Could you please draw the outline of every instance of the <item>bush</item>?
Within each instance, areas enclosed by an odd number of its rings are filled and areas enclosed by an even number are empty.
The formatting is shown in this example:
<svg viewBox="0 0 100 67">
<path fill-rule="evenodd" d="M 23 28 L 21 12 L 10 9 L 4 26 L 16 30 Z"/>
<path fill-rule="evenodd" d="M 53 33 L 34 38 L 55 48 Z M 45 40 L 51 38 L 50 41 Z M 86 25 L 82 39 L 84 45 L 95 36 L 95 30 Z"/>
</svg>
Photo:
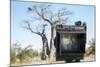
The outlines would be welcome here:
<svg viewBox="0 0 100 67">
<path fill-rule="evenodd" d="M 18 43 L 14 44 L 11 46 L 11 64 L 13 64 L 18 63 L 15 61 L 19 59 L 20 63 L 23 63 L 25 61 L 30 60 L 30 59 L 35 57 L 38 56 L 38 52 L 37 51 L 32 49 L 32 46 L 28 45 L 27 47 L 23 48 L 22 49 Z"/>
<path fill-rule="evenodd" d="M 93 55 L 95 55 L 95 40 L 93 39 L 92 38 L 89 42 L 89 46 L 86 50 L 86 56 Z"/>
</svg>

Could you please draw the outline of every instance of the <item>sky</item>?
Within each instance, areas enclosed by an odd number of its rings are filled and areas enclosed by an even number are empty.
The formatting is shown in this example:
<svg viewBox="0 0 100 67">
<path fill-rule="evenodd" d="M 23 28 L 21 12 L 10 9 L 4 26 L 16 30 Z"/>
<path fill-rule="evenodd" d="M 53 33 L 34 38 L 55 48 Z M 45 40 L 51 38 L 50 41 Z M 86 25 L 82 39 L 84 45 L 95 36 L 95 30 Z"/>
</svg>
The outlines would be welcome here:
<svg viewBox="0 0 100 67">
<path fill-rule="evenodd" d="M 32 45 L 33 48 L 39 51 L 41 50 L 42 44 L 41 37 L 36 34 L 31 33 L 30 31 L 26 30 L 23 28 L 22 29 L 22 25 L 25 19 L 26 20 L 31 20 L 31 22 L 33 21 L 32 18 L 36 15 L 28 12 L 27 11 L 27 7 L 29 7 L 35 4 L 37 2 L 29 2 L 11 1 L 11 44 L 13 44 L 17 42 L 22 44 L 22 47 L 24 47 L 28 45 Z M 92 6 L 88 5 L 82 5 L 62 4 L 53 3 L 49 3 L 51 6 L 52 11 L 56 11 L 57 9 L 65 7 L 66 8 L 73 13 L 70 17 L 69 15 L 68 24 L 75 24 L 73 23 L 79 20 L 83 21 L 81 22 L 86 22 L 87 26 L 87 43 L 88 45 L 88 41 L 92 38 L 95 38 L 95 23 L 96 25 L 95 16 L 95 6 L 91 5 Z M 48 23 L 48 26 L 46 28 L 46 33 L 48 40 L 48 44 L 50 41 L 50 26 Z M 43 22 L 44 21 L 38 22 L 40 21 L 37 21 L 33 23 L 33 27 L 34 26 L 40 27 L 37 25 L 41 25 Z M 32 29 L 36 30 L 39 28 L 35 28 L 35 27 Z M 44 23 L 46 23 L 45 21 Z"/>
</svg>

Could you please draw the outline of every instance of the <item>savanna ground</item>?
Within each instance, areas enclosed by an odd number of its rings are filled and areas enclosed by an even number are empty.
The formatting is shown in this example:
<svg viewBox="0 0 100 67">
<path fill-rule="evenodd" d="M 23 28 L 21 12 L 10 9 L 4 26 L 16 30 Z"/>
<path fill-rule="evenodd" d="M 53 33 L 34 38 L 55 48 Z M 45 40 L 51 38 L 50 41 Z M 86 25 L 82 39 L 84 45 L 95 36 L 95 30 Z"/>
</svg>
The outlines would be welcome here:
<svg viewBox="0 0 100 67">
<path fill-rule="evenodd" d="M 65 61 L 56 61 L 54 58 L 51 62 L 49 58 L 45 59 L 47 60 L 41 60 L 41 54 L 37 54 L 39 53 L 34 50 L 29 46 L 27 46 L 27 47 L 23 49 L 18 46 L 14 47 L 12 47 L 11 56 L 11 67 L 14 67 L 12 66 L 17 67 L 29 65 L 34 65 L 47 64 L 52 64 L 65 63 Z M 84 55 L 84 59 L 80 60 L 80 62 L 86 62 L 95 61 L 96 60 L 95 55 L 95 40 L 92 39 L 89 43 L 91 45 L 86 49 L 86 53 Z"/>
<path fill-rule="evenodd" d="M 50 60 L 49 59 L 45 60 L 40 60 L 42 59 L 38 56 L 39 57 L 36 57 L 27 61 L 22 62 L 24 63 L 19 63 L 11 64 L 11 66 L 19 66 L 17 67 L 22 66 L 26 65 L 24 66 L 29 65 L 34 65 L 47 64 L 54 64 L 65 63 L 65 61 L 55 61 L 54 59 L 54 62 L 50 62 Z M 88 62 L 95 61 L 95 55 L 91 55 L 89 56 L 85 56 L 83 60 L 79 61 L 82 62 Z"/>
</svg>

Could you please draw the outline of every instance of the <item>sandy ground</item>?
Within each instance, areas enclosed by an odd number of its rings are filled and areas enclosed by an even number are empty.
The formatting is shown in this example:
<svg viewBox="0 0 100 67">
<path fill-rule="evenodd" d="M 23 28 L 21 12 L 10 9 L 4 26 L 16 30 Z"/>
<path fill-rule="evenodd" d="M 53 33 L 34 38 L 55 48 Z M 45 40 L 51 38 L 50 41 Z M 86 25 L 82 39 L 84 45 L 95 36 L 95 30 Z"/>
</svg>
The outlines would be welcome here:
<svg viewBox="0 0 100 67">
<path fill-rule="evenodd" d="M 32 60 L 27 63 L 19 64 L 11 65 L 14 66 L 18 66 L 18 67 L 22 66 L 35 65 L 48 64 L 60 64 L 58 63 L 62 64 L 60 63 L 65 63 L 65 61 L 58 61 L 50 62 L 48 58 L 46 61 L 41 60 L 39 57 L 35 57 L 37 58 L 31 59 Z M 88 56 L 90 57 L 86 57 L 82 60 L 79 62 L 84 62 L 91 61 L 95 61 L 95 56 Z"/>
</svg>

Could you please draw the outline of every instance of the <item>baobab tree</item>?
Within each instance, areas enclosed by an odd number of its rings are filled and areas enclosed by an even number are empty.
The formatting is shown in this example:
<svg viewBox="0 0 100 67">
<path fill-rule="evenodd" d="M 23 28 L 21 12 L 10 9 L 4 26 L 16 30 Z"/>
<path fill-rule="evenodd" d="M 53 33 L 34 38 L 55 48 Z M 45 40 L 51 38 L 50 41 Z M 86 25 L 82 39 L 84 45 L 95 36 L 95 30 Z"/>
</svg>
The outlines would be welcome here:
<svg viewBox="0 0 100 67">
<path fill-rule="evenodd" d="M 32 29 L 30 22 L 26 21 L 23 23 L 26 25 L 21 26 L 27 30 L 29 30 L 31 33 L 39 35 L 41 37 L 43 45 L 42 50 L 42 52 L 41 56 L 42 54 L 41 58 L 42 60 L 46 60 L 47 58 L 47 56 L 48 58 L 50 54 L 50 50 L 48 44 L 48 40 L 45 33 L 45 28 L 47 25 L 48 24 L 43 24 L 41 28 L 41 31 L 36 31 Z"/>
<path fill-rule="evenodd" d="M 36 15 L 35 16 L 33 19 L 36 20 L 41 21 L 41 20 L 45 21 L 50 24 L 51 28 L 51 34 L 50 47 L 50 57 L 51 61 L 55 59 L 54 56 L 55 58 L 55 51 L 54 40 L 56 36 L 56 25 L 65 23 L 66 21 L 67 23 L 68 17 L 68 16 L 72 14 L 73 13 L 69 11 L 65 8 L 60 8 L 57 10 L 53 11 L 51 6 L 53 6 L 45 3 L 40 4 L 42 3 L 36 3 L 38 4 L 34 4 L 33 6 L 28 7 L 28 11 Z"/>
</svg>

